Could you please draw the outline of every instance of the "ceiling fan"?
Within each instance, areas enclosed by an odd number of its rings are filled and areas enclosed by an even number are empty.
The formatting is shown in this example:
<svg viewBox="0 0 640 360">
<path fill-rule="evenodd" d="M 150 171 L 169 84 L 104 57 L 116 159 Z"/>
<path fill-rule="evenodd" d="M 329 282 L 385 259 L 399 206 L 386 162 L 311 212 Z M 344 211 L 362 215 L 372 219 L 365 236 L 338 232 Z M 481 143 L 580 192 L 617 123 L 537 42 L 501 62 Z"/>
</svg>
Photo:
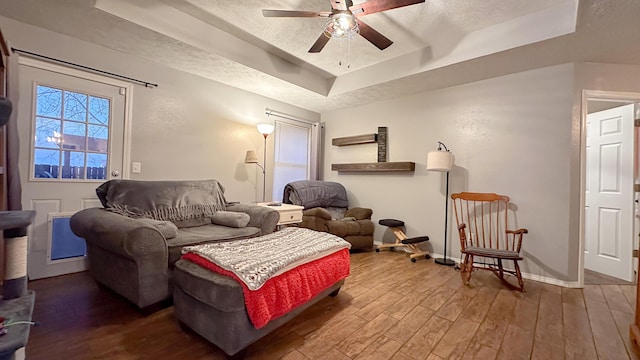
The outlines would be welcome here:
<svg viewBox="0 0 640 360">
<path fill-rule="evenodd" d="M 396 8 L 412 5 L 425 2 L 425 0 L 370 0 L 359 4 L 353 5 L 352 0 L 330 0 L 332 10 L 328 12 L 302 11 L 292 10 L 272 10 L 262 9 L 263 17 L 324 17 L 328 19 L 323 32 L 309 50 L 310 53 L 316 53 L 320 52 L 332 37 L 339 38 L 350 38 L 358 33 L 363 37 L 381 50 L 383 50 L 390 46 L 393 42 L 389 39 L 362 21 L 359 17 Z"/>
</svg>

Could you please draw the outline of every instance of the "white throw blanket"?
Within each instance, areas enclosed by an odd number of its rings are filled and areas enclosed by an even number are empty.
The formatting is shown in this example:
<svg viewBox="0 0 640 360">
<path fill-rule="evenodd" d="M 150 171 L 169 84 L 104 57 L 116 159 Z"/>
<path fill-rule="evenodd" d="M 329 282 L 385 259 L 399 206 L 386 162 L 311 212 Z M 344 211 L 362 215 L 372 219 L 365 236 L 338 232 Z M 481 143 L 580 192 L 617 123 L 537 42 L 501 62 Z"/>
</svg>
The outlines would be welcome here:
<svg viewBox="0 0 640 360">
<path fill-rule="evenodd" d="M 261 237 L 239 240 L 183 247 L 182 254 L 192 252 L 237 275 L 247 286 L 251 290 L 257 290 L 270 278 L 295 265 L 306 263 L 343 249 L 351 247 L 350 243 L 334 235 L 303 228 L 290 227 Z"/>
</svg>

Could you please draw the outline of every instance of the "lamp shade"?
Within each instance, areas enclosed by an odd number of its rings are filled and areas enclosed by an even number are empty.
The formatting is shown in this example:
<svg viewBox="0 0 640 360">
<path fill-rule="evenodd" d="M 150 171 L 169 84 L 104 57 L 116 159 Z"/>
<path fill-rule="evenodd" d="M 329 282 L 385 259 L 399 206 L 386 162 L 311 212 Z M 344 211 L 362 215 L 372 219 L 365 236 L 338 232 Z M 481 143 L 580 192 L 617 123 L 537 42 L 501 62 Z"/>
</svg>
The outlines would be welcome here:
<svg viewBox="0 0 640 360">
<path fill-rule="evenodd" d="M 271 134 L 274 130 L 274 125 L 264 123 L 266 124 L 257 124 L 257 128 L 260 133 L 264 135 L 267 135 Z"/>
<path fill-rule="evenodd" d="M 258 163 L 258 161 L 256 153 L 254 150 L 248 150 L 246 153 L 244 163 Z"/>
<path fill-rule="evenodd" d="M 439 150 L 437 151 L 432 151 L 427 154 L 427 170 L 432 171 L 436 171 L 445 172 L 451 170 L 453 163 L 453 156 L 452 152 Z"/>
</svg>

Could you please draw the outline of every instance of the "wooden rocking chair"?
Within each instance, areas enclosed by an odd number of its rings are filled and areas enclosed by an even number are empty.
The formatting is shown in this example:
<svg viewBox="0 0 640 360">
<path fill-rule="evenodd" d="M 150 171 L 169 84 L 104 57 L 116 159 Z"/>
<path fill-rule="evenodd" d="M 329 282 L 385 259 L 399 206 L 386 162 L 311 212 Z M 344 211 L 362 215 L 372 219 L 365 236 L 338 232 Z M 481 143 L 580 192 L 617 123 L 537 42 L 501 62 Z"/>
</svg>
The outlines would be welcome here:
<svg viewBox="0 0 640 360">
<path fill-rule="evenodd" d="M 524 292 L 524 284 L 518 262 L 523 259 L 520 254 L 523 235 L 527 233 L 527 229 L 510 230 L 508 226 L 508 217 L 509 197 L 492 193 L 477 193 L 464 192 L 451 195 L 454 205 L 454 209 L 460 241 L 461 249 L 464 259 L 461 265 L 461 276 L 464 284 L 468 285 L 474 269 L 490 270 L 503 282 L 508 286 Z M 513 275 L 517 278 L 519 287 L 510 283 L 504 278 L 505 273 Z M 514 269 L 508 269 L 503 267 L 503 260 L 513 261 Z"/>
</svg>

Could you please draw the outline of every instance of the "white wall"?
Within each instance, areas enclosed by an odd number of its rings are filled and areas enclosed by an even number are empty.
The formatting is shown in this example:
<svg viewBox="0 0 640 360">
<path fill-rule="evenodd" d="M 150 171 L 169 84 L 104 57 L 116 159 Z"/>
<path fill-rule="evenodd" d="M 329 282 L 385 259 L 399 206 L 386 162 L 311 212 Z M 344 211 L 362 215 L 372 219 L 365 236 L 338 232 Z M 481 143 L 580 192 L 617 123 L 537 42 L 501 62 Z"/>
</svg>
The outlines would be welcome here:
<svg viewBox="0 0 640 360">
<path fill-rule="evenodd" d="M 132 144 L 131 161 L 142 162 L 142 174 L 132 174 L 132 179 L 217 179 L 225 186 L 227 199 L 244 202 L 251 202 L 262 197 L 262 172 L 254 165 L 245 165 L 243 161 L 246 150 L 254 149 L 261 160 L 263 149 L 263 136 L 256 131 L 255 124 L 269 121 L 264 113 L 266 108 L 313 121 L 319 121 L 319 114 L 209 80 L 181 72 L 165 66 L 22 23 L 0 16 L 0 25 L 7 41 L 13 47 L 159 84 L 158 88 L 135 87 L 133 95 Z M 267 181 L 267 195 L 272 184 Z M 272 149 L 272 137 L 268 145 Z"/>
<path fill-rule="evenodd" d="M 322 114 L 322 119 L 326 124 L 324 179 L 342 182 L 348 190 L 351 204 L 373 208 L 374 221 L 384 218 L 400 219 L 406 222 L 408 236 L 430 235 L 434 253 L 443 254 L 443 245 L 445 197 L 444 174 L 426 171 L 426 153 L 436 149 L 437 141 L 443 141 L 454 154 L 456 166 L 450 174 L 450 193 L 462 191 L 493 192 L 509 195 L 516 207 L 517 227 L 527 227 L 530 233 L 525 237 L 523 272 L 561 280 L 576 280 L 577 270 L 569 266 L 570 202 L 571 180 L 569 171 L 572 160 L 572 121 L 574 65 L 568 64 L 525 72 L 355 108 Z M 338 173 L 330 170 L 331 163 L 376 162 L 376 144 L 341 147 L 331 146 L 331 138 L 377 132 L 377 126 L 388 126 L 389 161 L 415 161 L 416 173 L 381 174 L 377 173 L 356 174 Z M 459 258 L 459 243 L 457 234 L 453 232 L 455 219 L 449 216 L 449 241 L 452 257 Z M 377 224 L 375 238 L 381 242 L 386 229 Z"/>
</svg>

